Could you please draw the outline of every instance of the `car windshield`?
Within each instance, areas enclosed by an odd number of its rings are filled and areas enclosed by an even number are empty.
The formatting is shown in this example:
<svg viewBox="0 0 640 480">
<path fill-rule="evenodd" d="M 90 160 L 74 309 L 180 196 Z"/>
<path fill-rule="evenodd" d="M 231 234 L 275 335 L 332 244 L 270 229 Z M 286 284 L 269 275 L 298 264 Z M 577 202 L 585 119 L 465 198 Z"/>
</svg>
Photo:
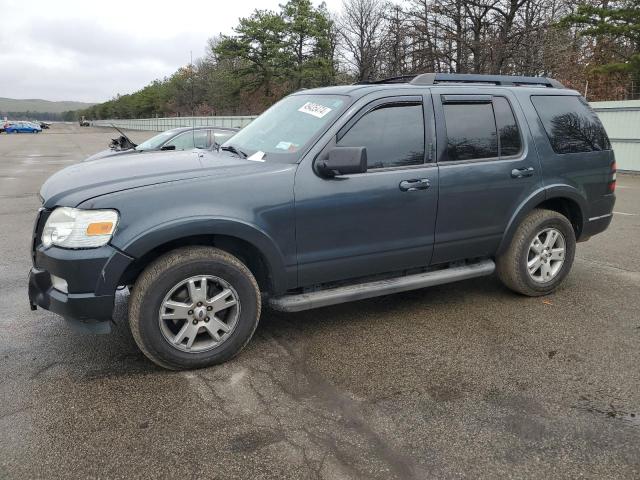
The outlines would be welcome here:
<svg viewBox="0 0 640 480">
<path fill-rule="evenodd" d="M 285 98 L 273 106 L 226 142 L 223 146 L 252 156 L 256 155 L 263 156 L 265 160 L 277 159 L 286 161 L 295 162 L 305 147 L 342 112 L 346 104 L 347 97 L 331 95 L 293 95 Z"/>
<path fill-rule="evenodd" d="M 147 140 L 136 147 L 135 149 L 139 151 L 149 150 L 153 150 L 157 149 L 161 146 L 168 140 L 176 134 L 176 130 L 170 130 L 159 134 Z"/>
</svg>

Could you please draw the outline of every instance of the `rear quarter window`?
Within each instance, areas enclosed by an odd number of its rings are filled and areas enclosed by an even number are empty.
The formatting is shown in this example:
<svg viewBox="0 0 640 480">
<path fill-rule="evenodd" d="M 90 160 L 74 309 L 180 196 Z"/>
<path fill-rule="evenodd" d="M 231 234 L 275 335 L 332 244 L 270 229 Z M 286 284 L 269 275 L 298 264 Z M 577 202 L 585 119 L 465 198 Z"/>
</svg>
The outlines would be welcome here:
<svg viewBox="0 0 640 480">
<path fill-rule="evenodd" d="M 553 149 L 557 154 L 578 153 L 607 150 L 612 149 L 604 128 L 599 119 L 583 98 L 576 96 L 543 96 L 537 95 L 530 98 L 544 127 Z"/>
</svg>

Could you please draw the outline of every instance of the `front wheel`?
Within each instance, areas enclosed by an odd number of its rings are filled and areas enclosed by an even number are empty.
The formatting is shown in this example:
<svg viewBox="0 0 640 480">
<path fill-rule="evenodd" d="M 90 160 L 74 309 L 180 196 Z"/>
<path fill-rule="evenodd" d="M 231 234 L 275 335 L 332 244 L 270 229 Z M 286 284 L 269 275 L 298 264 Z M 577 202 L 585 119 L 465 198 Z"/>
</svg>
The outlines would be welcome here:
<svg viewBox="0 0 640 480">
<path fill-rule="evenodd" d="M 129 322 L 134 339 L 141 350 L 152 361 L 162 367 L 174 370 L 200 368 L 222 363 L 232 358 L 241 351 L 251 338 L 257 326 L 261 310 L 261 296 L 256 280 L 249 269 L 237 258 L 221 250 L 207 247 L 186 247 L 166 254 L 148 266 L 138 279 L 131 295 L 129 307 Z"/>
<path fill-rule="evenodd" d="M 546 295 L 554 291 L 563 281 L 571 269 L 575 255 L 576 243 L 575 233 L 573 227 L 567 218 L 558 212 L 542 209 L 535 209 L 526 216 L 516 231 L 509 247 L 496 261 L 498 277 L 507 287 L 516 292 L 529 296 L 539 296 Z"/>
</svg>

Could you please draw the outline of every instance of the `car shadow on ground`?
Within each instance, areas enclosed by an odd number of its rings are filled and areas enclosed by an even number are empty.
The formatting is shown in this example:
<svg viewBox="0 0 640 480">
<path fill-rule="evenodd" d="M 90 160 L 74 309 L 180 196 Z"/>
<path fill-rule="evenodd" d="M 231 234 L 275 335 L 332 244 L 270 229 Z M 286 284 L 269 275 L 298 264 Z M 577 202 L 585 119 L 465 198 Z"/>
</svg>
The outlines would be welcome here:
<svg viewBox="0 0 640 480">
<path fill-rule="evenodd" d="M 273 347 L 267 338 L 277 337 L 288 339 L 293 342 L 303 342 L 336 327 L 346 329 L 357 335 L 357 329 L 371 330 L 383 324 L 395 323 L 417 312 L 424 311 L 426 315 L 438 316 L 443 311 L 459 311 L 472 298 L 489 296 L 500 302 L 520 302 L 528 299 L 512 294 L 493 277 L 483 279 L 474 279 L 447 285 L 438 286 L 296 313 L 281 313 L 264 305 L 259 326 L 247 348 L 230 362 L 236 362 L 243 357 Z M 99 335 L 74 333 L 82 351 L 94 352 L 95 356 L 91 361 L 83 364 L 85 371 L 82 377 L 91 378 L 166 372 L 144 357 L 135 344 L 128 325 L 128 292 L 124 289 L 117 297 L 111 335 Z M 100 358 L 104 351 L 109 353 L 105 358 Z M 96 348 L 96 344 L 102 344 L 102 348 Z M 386 334 L 381 332 L 381 341 Z M 393 355 L 393 351 L 386 354 Z"/>
</svg>

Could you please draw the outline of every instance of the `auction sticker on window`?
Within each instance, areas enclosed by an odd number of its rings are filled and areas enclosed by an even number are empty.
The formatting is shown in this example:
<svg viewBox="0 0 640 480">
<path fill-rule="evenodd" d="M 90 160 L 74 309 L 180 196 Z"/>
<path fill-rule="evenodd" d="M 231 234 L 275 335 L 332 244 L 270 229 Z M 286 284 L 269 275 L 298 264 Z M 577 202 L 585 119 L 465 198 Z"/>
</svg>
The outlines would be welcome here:
<svg viewBox="0 0 640 480">
<path fill-rule="evenodd" d="M 318 104 L 312 102 L 308 102 L 298 109 L 299 112 L 305 113 L 313 116 L 317 118 L 322 118 L 332 111 L 332 109 L 328 107 Z"/>
</svg>

